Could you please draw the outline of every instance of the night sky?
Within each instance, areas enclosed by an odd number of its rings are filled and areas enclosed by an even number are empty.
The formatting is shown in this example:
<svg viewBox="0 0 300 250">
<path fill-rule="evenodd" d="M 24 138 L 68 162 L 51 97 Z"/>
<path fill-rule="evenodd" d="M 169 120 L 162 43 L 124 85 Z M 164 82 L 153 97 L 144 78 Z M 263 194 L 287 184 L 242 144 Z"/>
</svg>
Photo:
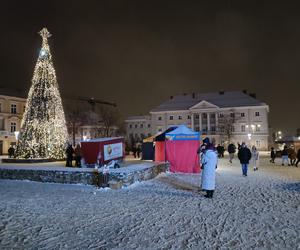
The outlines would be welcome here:
<svg viewBox="0 0 300 250">
<path fill-rule="evenodd" d="M 279 129 L 286 133 L 295 134 L 296 128 L 300 128 L 300 14 L 300 6 L 296 5 L 296 1 L 231 0 L 213 1 L 137 0 L 61 1 L 29 1 L 6 0 L 1 2 L 0 13 L 0 23 L 1 33 L 0 46 L 1 58 L 0 63 L 1 81 L 0 86 L 24 90 L 26 96 L 31 84 L 31 78 L 41 44 L 41 39 L 37 32 L 45 26 L 53 34 L 49 42 L 62 96 L 87 96 L 117 102 L 123 116 L 144 114 L 174 94 L 198 92 L 207 92 L 223 90 L 246 90 L 257 93 L 257 98 L 270 105 L 270 124 L 275 130 Z"/>
</svg>

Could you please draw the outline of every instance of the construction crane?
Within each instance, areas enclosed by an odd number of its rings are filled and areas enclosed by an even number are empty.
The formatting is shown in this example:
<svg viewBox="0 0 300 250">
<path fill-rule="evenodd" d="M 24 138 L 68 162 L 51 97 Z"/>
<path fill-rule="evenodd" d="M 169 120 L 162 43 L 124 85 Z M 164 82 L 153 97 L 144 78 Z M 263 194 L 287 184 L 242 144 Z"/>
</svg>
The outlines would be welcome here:
<svg viewBox="0 0 300 250">
<path fill-rule="evenodd" d="M 115 107 L 117 107 L 117 104 L 115 102 L 111 102 L 105 101 L 98 99 L 93 98 L 95 97 L 78 97 L 78 100 L 82 101 L 86 101 L 87 102 L 91 105 L 92 109 L 92 110 L 96 110 L 95 109 L 96 104 L 100 104 L 109 105 Z"/>
</svg>

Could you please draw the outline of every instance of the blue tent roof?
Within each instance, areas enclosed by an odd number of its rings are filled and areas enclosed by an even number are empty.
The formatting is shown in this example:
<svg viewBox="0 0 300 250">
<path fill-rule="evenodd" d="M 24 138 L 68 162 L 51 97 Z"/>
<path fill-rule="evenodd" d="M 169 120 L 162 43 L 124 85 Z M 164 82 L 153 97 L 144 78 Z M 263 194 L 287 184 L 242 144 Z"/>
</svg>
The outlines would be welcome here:
<svg viewBox="0 0 300 250">
<path fill-rule="evenodd" d="M 200 133 L 198 132 L 196 132 L 184 125 L 180 125 L 179 127 L 170 132 L 166 133 L 166 138 L 169 140 L 200 140 Z"/>
</svg>

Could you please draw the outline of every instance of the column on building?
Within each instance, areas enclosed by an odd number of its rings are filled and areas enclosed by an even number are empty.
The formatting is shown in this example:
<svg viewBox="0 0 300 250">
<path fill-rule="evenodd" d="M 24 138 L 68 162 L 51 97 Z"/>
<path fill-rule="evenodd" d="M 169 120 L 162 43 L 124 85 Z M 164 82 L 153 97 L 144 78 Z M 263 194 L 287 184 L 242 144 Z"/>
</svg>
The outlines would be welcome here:
<svg viewBox="0 0 300 250">
<path fill-rule="evenodd" d="M 194 131 L 194 113 L 191 113 L 191 127 Z"/>
<path fill-rule="evenodd" d="M 202 131 L 202 114 L 201 113 L 197 113 L 199 118 L 199 131 L 203 132 Z"/>
<path fill-rule="evenodd" d="M 210 131 L 210 113 L 206 113 L 207 115 L 207 135 Z"/>
<path fill-rule="evenodd" d="M 218 128 L 218 113 L 215 112 L 215 129 L 217 134 L 218 132 L 216 131 L 220 130 Z"/>
</svg>

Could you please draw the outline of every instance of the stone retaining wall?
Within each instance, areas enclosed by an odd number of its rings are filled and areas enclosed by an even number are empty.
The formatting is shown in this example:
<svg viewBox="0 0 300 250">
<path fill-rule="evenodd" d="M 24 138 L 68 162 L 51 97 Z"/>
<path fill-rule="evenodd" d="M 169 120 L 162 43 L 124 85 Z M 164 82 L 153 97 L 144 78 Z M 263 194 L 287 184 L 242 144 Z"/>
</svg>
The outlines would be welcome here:
<svg viewBox="0 0 300 250">
<path fill-rule="evenodd" d="M 64 183 L 71 184 L 86 184 L 91 185 L 95 184 L 95 175 L 93 172 L 73 171 L 36 170 L 30 169 L 11 169 L 8 168 L 4 169 L 0 169 L 0 179 L 26 180 L 42 182 Z M 142 169 L 143 170 L 123 171 L 120 168 L 120 172 L 115 172 L 109 173 L 108 183 L 110 187 L 115 189 L 130 185 L 137 181 L 142 181 L 151 179 L 157 176 L 158 174 L 167 170 L 168 166 L 166 163 L 162 163 L 158 164 L 154 164 L 148 168 Z M 99 174 L 102 175 L 101 171 Z"/>
</svg>

